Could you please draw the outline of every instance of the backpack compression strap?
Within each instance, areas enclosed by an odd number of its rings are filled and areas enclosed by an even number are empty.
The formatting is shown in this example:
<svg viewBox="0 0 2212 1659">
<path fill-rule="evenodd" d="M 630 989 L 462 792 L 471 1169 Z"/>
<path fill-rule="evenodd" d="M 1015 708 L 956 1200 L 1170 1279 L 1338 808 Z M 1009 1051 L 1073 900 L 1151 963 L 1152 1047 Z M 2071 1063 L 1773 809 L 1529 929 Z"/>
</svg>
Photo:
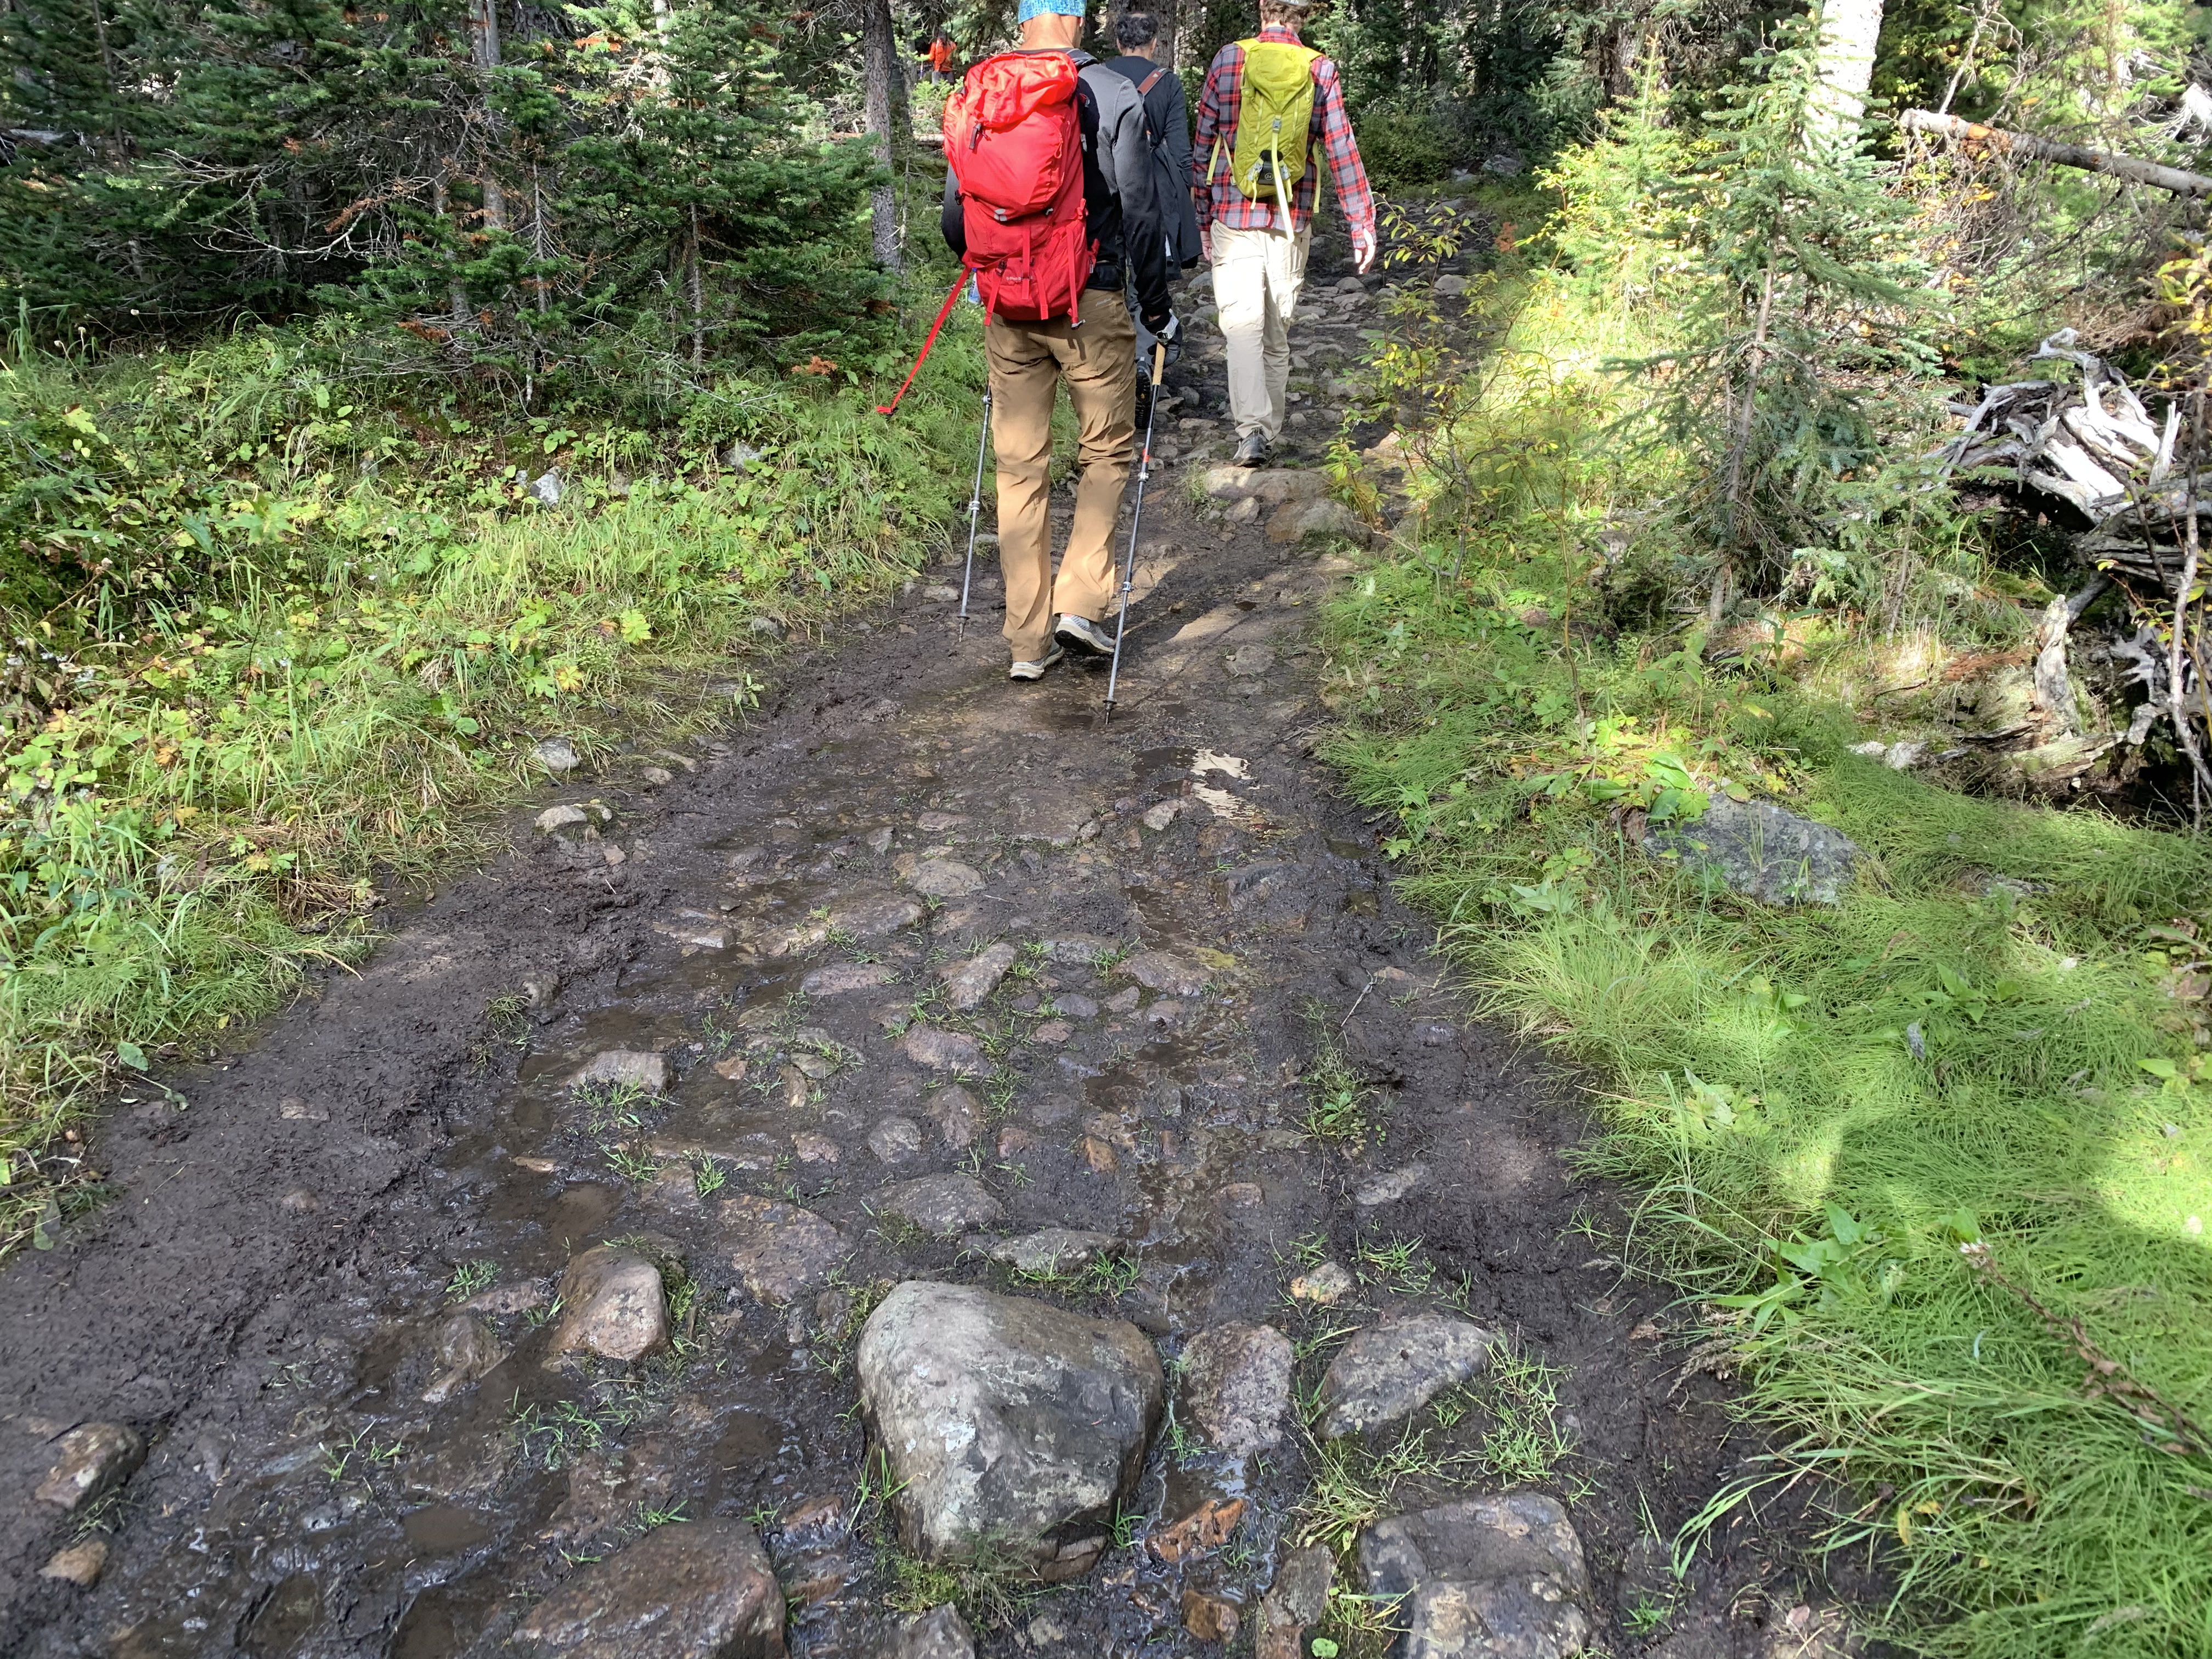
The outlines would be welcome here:
<svg viewBox="0 0 2212 1659">
<path fill-rule="evenodd" d="M 876 412 L 885 416 L 891 416 L 921 371 L 963 288 L 970 279 L 970 273 L 964 262 L 929 331 L 915 362 L 900 388 L 888 404 L 878 406 Z"/>
</svg>

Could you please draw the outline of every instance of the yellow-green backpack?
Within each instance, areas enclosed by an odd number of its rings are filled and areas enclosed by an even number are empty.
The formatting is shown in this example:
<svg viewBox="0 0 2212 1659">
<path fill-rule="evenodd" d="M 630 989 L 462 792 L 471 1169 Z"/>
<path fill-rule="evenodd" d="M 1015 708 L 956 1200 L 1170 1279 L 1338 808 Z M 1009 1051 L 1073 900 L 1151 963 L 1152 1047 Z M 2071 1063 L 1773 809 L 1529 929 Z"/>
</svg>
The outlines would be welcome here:
<svg viewBox="0 0 2212 1659">
<path fill-rule="evenodd" d="M 1271 203 L 1287 210 L 1306 170 L 1314 94 L 1311 65 L 1322 53 L 1288 42 L 1248 40 L 1240 43 L 1244 52 L 1242 95 L 1231 159 L 1233 183 L 1248 200 Z"/>
</svg>

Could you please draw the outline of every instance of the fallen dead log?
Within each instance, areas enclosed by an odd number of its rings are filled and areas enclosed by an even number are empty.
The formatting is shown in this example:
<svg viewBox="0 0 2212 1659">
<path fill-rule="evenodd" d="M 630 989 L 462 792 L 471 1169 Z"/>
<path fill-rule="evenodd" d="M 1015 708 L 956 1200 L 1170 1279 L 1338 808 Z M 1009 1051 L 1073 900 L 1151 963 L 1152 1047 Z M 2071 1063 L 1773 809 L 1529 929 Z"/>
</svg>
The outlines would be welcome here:
<svg viewBox="0 0 2212 1659">
<path fill-rule="evenodd" d="M 2212 195 L 2212 178 L 2142 159 L 2006 131 L 1935 112 L 1914 109 L 1902 112 L 1899 122 L 1904 131 L 1952 138 L 1968 145 L 2096 172 L 2195 198 Z"/>
</svg>

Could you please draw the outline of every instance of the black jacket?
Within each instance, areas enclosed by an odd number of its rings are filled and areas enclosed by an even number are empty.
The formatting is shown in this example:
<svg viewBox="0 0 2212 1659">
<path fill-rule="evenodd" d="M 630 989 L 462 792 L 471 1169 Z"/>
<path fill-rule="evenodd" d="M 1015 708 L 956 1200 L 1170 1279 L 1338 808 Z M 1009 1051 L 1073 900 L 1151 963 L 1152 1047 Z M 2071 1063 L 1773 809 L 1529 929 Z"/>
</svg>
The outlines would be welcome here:
<svg viewBox="0 0 2212 1659">
<path fill-rule="evenodd" d="M 1079 51 L 1070 53 L 1080 71 L 1076 100 L 1084 150 L 1086 223 L 1097 249 L 1097 264 L 1087 287 L 1118 292 L 1133 284 L 1141 320 L 1153 330 L 1164 325 L 1170 313 L 1165 246 L 1146 106 L 1129 80 Z M 956 253 L 965 253 L 964 227 L 957 181 L 948 167 L 940 221 L 945 241 Z"/>
<path fill-rule="evenodd" d="M 1128 54 L 1106 62 L 1104 67 L 1118 71 L 1139 86 L 1158 72 L 1152 88 L 1142 94 L 1154 142 L 1155 188 L 1166 242 L 1170 279 L 1200 260 L 1200 233 L 1194 197 L 1191 132 L 1185 88 L 1174 71 L 1144 57 Z"/>
</svg>

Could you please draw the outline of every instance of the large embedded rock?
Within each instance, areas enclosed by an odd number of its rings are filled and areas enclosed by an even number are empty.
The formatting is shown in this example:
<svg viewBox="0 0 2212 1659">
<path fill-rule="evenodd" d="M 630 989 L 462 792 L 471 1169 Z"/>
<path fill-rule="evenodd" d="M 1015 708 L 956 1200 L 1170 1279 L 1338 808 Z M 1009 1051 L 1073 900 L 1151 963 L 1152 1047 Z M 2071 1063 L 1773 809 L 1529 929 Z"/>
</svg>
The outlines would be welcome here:
<svg viewBox="0 0 2212 1659">
<path fill-rule="evenodd" d="M 1443 1389 L 1465 1382 L 1484 1368 L 1493 1334 L 1467 1321 L 1443 1314 L 1429 1313 L 1363 1329 L 1349 1339 L 1327 1370 L 1321 1384 L 1322 1434 L 1328 1439 L 1397 1422 L 1419 1410 Z"/>
<path fill-rule="evenodd" d="M 1293 1348 L 1284 1334 L 1267 1325 L 1230 1324 L 1201 1332 L 1187 1345 L 1179 1374 L 1179 1395 L 1192 1425 L 1211 1447 L 1236 1457 L 1245 1458 L 1279 1444 L 1291 1399 Z"/>
<path fill-rule="evenodd" d="M 1474 1498 L 1379 1522 L 1363 1534 L 1358 1552 L 1367 1594 L 1389 1600 L 1403 1597 L 1404 1659 L 1468 1659 L 1478 1655 L 1503 1659 L 1561 1659 L 1584 1652 L 1593 1633 L 1587 1566 L 1580 1541 L 1558 1500 L 1538 1493 L 1518 1493 Z"/>
<path fill-rule="evenodd" d="M 145 1457 L 145 1442 L 135 1430 L 121 1424 L 93 1422 L 72 1429 L 60 1438 L 58 1459 L 33 1493 L 37 1500 L 72 1512 L 126 1480 Z"/>
<path fill-rule="evenodd" d="M 981 874 L 966 863 L 947 859 L 937 859 L 921 861 L 908 878 L 908 885 L 926 896 L 940 898 L 961 897 L 981 890 L 988 884 Z"/>
<path fill-rule="evenodd" d="M 881 1659 L 975 1659 L 974 1637 L 969 1626 L 957 1608 L 946 1604 L 919 1616 L 909 1617 L 893 1628 L 880 1652 Z"/>
<path fill-rule="evenodd" d="M 830 902 L 826 921 L 830 927 L 863 939 L 884 936 L 913 924 L 923 916 L 923 907 L 913 900 L 896 892 L 875 891 L 852 894 Z"/>
<path fill-rule="evenodd" d="M 571 1086 L 601 1085 L 635 1088 L 647 1094 L 659 1095 L 666 1086 L 668 1073 L 665 1057 L 657 1053 L 610 1049 L 599 1054 L 568 1079 Z"/>
<path fill-rule="evenodd" d="M 963 1034 L 919 1024 L 909 1028 L 900 1041 L 899 1048 L 911 1060 L 932 1069 L 957 1073 L 975 1073 L 986 1069 L 981 1048 L 973 1038 Z"/>
<path fill-rule="evenodd" d="M 769 1306 L 783 1306 L 829 1278 L 833 1268 L 850 1250 L 845 1240 L 830 1223 L 810 1211 L 784 1202 L 740 1194 L 722 1205 L 720 1218 L 736 1236 L 730 1258 L 750 1296 Z"/>
<path fill-rule="evenodd" d="M 1151 1343 L 1128 1322 L 1079 1316 L 1036 1301 L 951 1285 L 909 1281 L 896 1286 L 866 1322 L 855 1358 L 862 1402 L 896 1486 L 892 1505 L 904 1547 L 928 1560 L 962 1559 L 997 1553 L 1028 1559 L 1050 1576 L 1089 1565 L 1105 1547 L 1101 1528 L 1115 1504 L 1133 1492 L 1164 1398 L 1163 1370 Z"/>
<path fill-rule="evenodd" d="M 811 998 L 832 996 L 862 989 L 874 988 L 895 981 L 897 971 L 885 964 L 837 963 L 814 969 L 806 975 L 799 986 L 802 994 Z"/>
<path fill-rule="evenodd" d="M 665 1343 L 668 1333 L 666 1302 L 659 1269 L 649 1260 L 633 1251 L 604 1244 L 586 1251 L 570 1262 L 556 1297 L 564 1312 L 549 1347 L 555 1364 L 564 1354 L 580 1350 L 617 1361 L 634 1361 Z"/>
<path fill-rule="evenodd" d="M 732 1519 L 714 1518 L 661 1526 L 611 1556 L 584 1567 L 535 1607 L 517 1628 L 514 1639 L 541 1655 L 568 1655 L 578 1659 L 784 1659 L 784 1598 L 765 1553 L 750 1526 Z"/>
<path fill-rule="evenodd" d="M 1275 544 L 1293 545 L 1310 539 L 1345 540 L 1364 547 L 1371 538 L 1370 529 L 1353 510 L 1340 501 L 1325 498 L 1288 501 L 1269 518 L 1266 531 L 1267 538 Z"/>
<path fill-rule="evenodd" d="M 878 1207 L 905 1220 L 931 1234 L 943 1237 L 998 1224 L 1005 1218 L 1005 1208 L 976 1178 L 958 1172 L 921 1176 L 884 1189 L 874 1200 Z"/>
<path fill-rule="evenodd" d="M 1146 951 L 1133 955 L 1120 964 L 1118 971 L 1127 975 L 1146 988 L 1169 995 L 1187 998 L 1200 994 L 1207 980 L 1206 968 L 1192 959 L 1170 951 Z"/>
<path fill-rule="evenodd" d="M 1642 841 L 1644 852 L 1716 878 L 1735 892 L 1772 904 L 1837 903 L 1861 850 L 1840 831 L 1762 800 L 1741 804 L 1725 796 L 1714 796 L 1700 819 L 1683 826 L 1649 830 Z"/>
<path fill-rule="evenodd" d="M 988 948 L 965 962 L 947 965 L 941 975 L 947 1002 L 955 1009 L 964 1012 L 979 1006 L 998 987 L 1017 959 L 1017 947 L 1003 942 Z"/>
<path fill-rule="evenodd" d="M 989 1257 L 1024 1273 L 1043 1276 L 1079 1273 L 1105 1254 L 1119 1247 L 1121 1241 L 1114 1235 L 1085 1230 L 1050 1227 L 991 1245 Z"/>
</svg>

